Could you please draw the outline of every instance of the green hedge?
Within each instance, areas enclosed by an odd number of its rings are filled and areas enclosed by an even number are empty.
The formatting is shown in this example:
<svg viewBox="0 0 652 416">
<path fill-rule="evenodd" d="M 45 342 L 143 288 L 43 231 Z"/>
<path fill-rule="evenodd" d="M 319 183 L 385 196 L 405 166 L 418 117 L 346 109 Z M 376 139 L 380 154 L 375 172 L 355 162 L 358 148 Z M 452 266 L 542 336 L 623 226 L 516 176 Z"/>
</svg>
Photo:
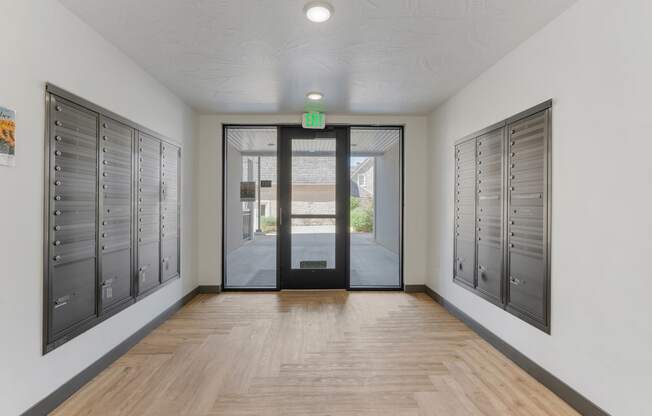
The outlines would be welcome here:
<svg viewBox="0 0 652 416">
<path fill-rule="evenodd" d="M 356 208 L 351 210 L 351 228 L 356 232 L 373 232 L 373 210 L 369 208 L 356 207 Z"/>
<path fill-rule="evenodd" d="M 271 216 L 267 217 L 262 217 L 261 220 L 261 230 L 265 233 L 276 232 L 277 228 L 277 222 L 276 217 L 272 217 Z"/>
</svg>

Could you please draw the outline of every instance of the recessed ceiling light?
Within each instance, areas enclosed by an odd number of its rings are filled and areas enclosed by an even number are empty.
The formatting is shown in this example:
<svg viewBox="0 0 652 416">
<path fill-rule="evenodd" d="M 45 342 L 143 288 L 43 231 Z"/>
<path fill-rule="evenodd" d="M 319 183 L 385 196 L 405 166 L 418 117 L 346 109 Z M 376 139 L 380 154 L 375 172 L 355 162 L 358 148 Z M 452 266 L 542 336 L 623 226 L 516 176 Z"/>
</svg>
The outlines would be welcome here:
<svg viewBox="0 0 652 416">
<path fill-rule="evenodd" d="M 309 100 L 316 101 L 323 99 L 323 94 L 319 92 L 310 92 L 306 94 L 306 96 Z"/>
<path fill-rule="evenodd" d="M 316 1 L 308 3 L 304 8 L 304 11 L 308 19 L 313 22 L 319 23 L 327 21 L 332 15 L 334 11 L 333 7 L 328 3 L 321 1 Z"/>
</svg>

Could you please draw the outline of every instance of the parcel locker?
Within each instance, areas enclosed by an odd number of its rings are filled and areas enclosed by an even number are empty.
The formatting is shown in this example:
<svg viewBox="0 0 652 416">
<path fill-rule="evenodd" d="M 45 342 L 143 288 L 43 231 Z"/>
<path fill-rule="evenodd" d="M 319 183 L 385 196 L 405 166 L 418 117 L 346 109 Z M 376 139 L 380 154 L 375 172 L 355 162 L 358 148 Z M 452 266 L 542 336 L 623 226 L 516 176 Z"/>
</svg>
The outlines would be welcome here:
<svg viewBox="0 0 652 416">
<path fill-rule="evenodd" d="M 161 220 L 160 216 L 161 194 L 161 141 L 142 132 L 139 133 L 137 155 L 138 153 L 137 216 L 138 254 L 138 267 L 137 272 L 138 294 L 142 295 L 160 284 L 160 232 Z"/>
<path fill-rule="evenodd" d="M 48 342 L 54 342 L 58 337 L 63 337 L 97 316 L 96 303 L 97 268 L 96 234 L 97 178 L 97 161 L 98 145 L 97 140 L 98 114 L 59 97 L 53 95 L 49 102 L 49 177 L 48 224 L 49 281 L 46 288 L 48 319 Z"/>
<path fill-rule="evenodd" d="M 100 278 L 102 308 L 105 309 L 126 301 L 130 301 L 132 297 L 132 240 L 133 166 L 133 149 L 134 129 L 124 124 L 107 117 L 102 116 L 100 124 L 100 218 L 100 254 L 101 273 Z"/>
<path fill-rule="evenodd" d="M 508 153 L 509 167 L 508 171 L 507 216 L 508 223 L 507 270 L 507 305 L 509 309 L 519 314 L 524 318 L 543 326 L 548 326 L 548 249 L 547 245 L 548 225 L 548 177 L 549 163 L 548 159 L 549 145 L 549 108 L 508 125 Z"/>
<path fill-rule="evenodd" d="M 161 281 L 164 282 L 173 278 L 179 275 L 179 180 L 180 156 L 180 149 L 176 146 L 164 142 L 161 147 L 161 262 Z"/>
<path fill-rule="evenodd" d="M 475 249 L 476 229 L 475 225 L 476 163 L 476 142 L 474 138 L 457 145 L 455 149 L 456 162 L 455 173 L 455 211 L 454 278 L 459 282 L 475 288 Z"/>
<path fill-rule="evenodd" d="M 503 182 L 504 174 L 503 170 L 504 148 L 504 127 L 500 127 L 481 136 L 476 139 L 477 153 L 477 197 L 476 215 L 477 237 L 476 244 L 477 266 L 476 278 L 478 291 L 495 303 L 502 302 L 503 268 Z"/>
</svg>

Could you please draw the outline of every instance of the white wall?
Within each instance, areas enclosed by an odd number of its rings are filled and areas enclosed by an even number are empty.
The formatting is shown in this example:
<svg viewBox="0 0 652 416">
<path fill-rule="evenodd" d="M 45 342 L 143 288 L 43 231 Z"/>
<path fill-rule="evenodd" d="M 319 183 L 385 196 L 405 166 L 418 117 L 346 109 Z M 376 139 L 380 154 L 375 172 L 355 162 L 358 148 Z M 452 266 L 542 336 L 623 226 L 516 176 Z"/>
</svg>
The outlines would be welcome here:
<svg viewBox="0 0 652 416">
<path fill-rule="evenodd" d="M 202 285 L 221 285 L 221 241 L 222 131 L 223 124 L 250 124 L 301 123 L 300 115 L 202 115 L 200 119 L 199 165 L 198 180 L 199 192 L 198 211 L 198 220 L 201 225 L 198 231 L 199 269 L 199 280 Z M 421 116 L 349 116 L 327 115 L 327 122 L 367 125 L 405 125 L 405 168 L 404 279 L 406 284 L 424 284 L 426 275 L 426 249 L 427 237 L 425 228 L 427 197 L 426 153 L 427 119 Z"/>
<path fill-rule="evenodd" d="M 137 330 L 196 286 L 196 225 L 193 221 L 195 191 L 193 185 L 195 154 L 194 142 L 197 118 L 189 108 L 126 57 L 54 0 L 1 0 L 3 63 L 0 67 L 0 105 L 17 110 L 17 147 L 16 168 L 0 167 L 0 334 L 0 415 L 18 415 L 46 396 Z M 47 80 L 57 85 L 178 141 L 183 145 L 182 248 L 182 278 L 47 355 L 42 357 L 42 271 L 44 143 L 44 88 Z"/>
<path fill-rule="evenodd" d="M 400 250 L 400 204 L 400 147 L 398 143 L 381 155 L 376 157 L 374 186 L 376 202 L 375 207 L 375 220 L 374 229 L 376 242 L 393 252 L 398 254 Z"/>
<path fill-rule="evenodd" d="M 652 274 L 649 261 L 652 250 L 652 162 L 652 122 L 650 100 L 652 96 L 652 55 L 650 23 L 652 16 L 652 2 L 645 0 L 584 0 L 579 2 L 437 109 L 429 118 L 431 209 L 435 214 L 431 223 L 430 258 L 428 285 L 483 325 L 613 415 L 649 415 L 652 400 L 650 394 L 652 367 L 652 300 Z M 552 335 L 547 335 L 456 285 L 452 281 L 453 175 L 454 171 L 453 144 L 455 140 L 543 101 L 553 98 L 552 129 Z"/>
</svg>

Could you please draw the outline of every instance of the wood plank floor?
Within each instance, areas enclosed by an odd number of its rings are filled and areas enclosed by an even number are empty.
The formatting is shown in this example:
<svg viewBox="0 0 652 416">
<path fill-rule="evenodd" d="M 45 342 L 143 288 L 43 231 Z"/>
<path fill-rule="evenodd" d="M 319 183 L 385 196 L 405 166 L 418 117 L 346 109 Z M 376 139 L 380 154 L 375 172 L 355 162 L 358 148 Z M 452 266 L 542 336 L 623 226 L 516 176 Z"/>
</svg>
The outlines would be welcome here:
<svg viewBox="0 0 652 416">
<path fill-rule="evenodd" d="M 219 415 L 404 416 L 511 415 L 577 415 L 574 410 L 489 345 L 462 323 L 425 295 L 396 292 L 322 292 L 227 293 L 216 295 L 200 295 L 187 305 L 59 407 L 53 415 L 215 416 Z"/>
</svg>

